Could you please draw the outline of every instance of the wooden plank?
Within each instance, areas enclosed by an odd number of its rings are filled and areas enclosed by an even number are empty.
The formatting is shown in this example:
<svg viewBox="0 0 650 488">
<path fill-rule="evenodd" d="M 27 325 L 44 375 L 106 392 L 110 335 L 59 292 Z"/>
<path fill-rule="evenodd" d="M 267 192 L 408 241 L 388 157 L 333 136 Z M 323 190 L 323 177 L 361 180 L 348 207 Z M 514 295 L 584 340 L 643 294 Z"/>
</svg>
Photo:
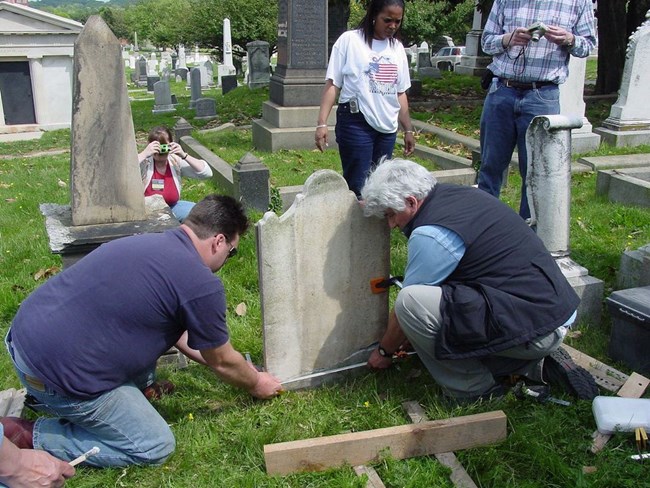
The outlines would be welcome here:
<svg viewBox="0 0 650 488">
<path fill-rule="evenodd" d="M 26 391 L 24 388 L 19 390 L 12 388 L 6 390 L 0 391 L 0 416 L 3 417 L 7 416 L 20 417 L 22 413 L 24 406 Z"/>
<path fill-rule="evenodd" d="M 561 345 L 570 355 L 576 364 L 586 369 L 594 378 L 597 384 L 601 387 L 614 392 L 618 391 L 625 383 L 628 380 L 629 376 L 622 372 L 585 354 L 566 344 Z"/>
<path fill-rule="evenodd" d="M 360 465 L 353 468 L 358 477 L 359 476 L 367 475 L 368 481 L 365 486 L 365 488 L 385 488 L 385 486 L 377 473 L 374 468 L 362 465 Z"/>
<path fill-rule="evenodd" d="M 379 460 L 384 454 L 395 459 L 401 459 L 481 446 L 497 442 L 506 438 L 507 430 L 506 416 L 503 410 L 485 413 L 434 421 L 310 439 L 266 445 L 264 447 L 266 465 L 268 474 L 287 474 L 300 471 L 319 471 L 348 464 L 354 466 Z"/>
<path fill-rule="evenodd" d="M 625 383 L 617 393 L 618 396 L 626 398 L 640 398 L 644 393 L 650 383 L 650 379 L 647 378 L 635 372 L 633 372 Z"/>
<path fill-rule="evenodd" d="M 439 453 L 435 454 L 436 459 L 442 464 L 451 470 L 450 479 L 456 488 L 478 488 L 472 479 L 466 471 L 453 452 L 447 452 L 445 453 Z M 402 404 L 413 423 L 418 423 L 429 420 L 426 413 L 418 402 L 410 401 Z"/>
<path fill-rule="evenodd" d="M 650 383 L 650 379 L 647 378 L 635 372 L 633 372 L 623 386 L 618 390 L 617 395 L 626 398 L 640 398 L 644 393 Z M 611 437 L 611 434 L 603 434 L 596 430 L 592 435 L 593 442 L 592 440 L 591 452 L 596 453 L 602 450 Z"/>
</svg>

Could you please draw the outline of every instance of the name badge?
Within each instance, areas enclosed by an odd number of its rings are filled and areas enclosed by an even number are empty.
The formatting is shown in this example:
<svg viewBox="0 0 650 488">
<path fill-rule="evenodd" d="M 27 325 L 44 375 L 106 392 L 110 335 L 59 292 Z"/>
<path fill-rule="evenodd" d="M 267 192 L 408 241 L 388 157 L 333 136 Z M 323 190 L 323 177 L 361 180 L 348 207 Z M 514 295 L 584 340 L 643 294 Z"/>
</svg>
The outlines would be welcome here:
<svg viewBox="0 0 650 488">
<path fill-rule="evenodd" d="M 164 179 L 152 179 L 151 181 L 152 189 L 157 191 L 164 190 Z"/>
</svg>

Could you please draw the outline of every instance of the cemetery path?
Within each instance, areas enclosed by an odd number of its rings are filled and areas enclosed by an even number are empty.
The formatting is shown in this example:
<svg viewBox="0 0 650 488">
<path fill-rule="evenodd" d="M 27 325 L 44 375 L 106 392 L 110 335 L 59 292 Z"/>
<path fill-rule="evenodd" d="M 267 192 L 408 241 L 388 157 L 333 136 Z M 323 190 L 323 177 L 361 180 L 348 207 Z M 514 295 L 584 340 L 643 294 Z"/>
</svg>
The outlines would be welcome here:
<svg viewBox="0 0 650 488">
<path fill-rule="evenodd" d="M 27 158 L 47 156 L 54 155 L 62 154 L 70 152 L 70 149 L 52 149 L 50 150 L 40 151 L 21 154 L 13 155 L 0 155 L 0 160 L 4 160 L 22 158 Z"/>
</svg>

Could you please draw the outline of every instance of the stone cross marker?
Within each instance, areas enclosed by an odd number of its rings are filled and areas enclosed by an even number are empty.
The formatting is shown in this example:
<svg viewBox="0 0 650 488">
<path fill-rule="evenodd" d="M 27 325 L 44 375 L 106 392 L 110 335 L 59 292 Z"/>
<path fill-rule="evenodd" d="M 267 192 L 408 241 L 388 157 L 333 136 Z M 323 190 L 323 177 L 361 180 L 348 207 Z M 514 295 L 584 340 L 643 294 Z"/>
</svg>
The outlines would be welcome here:
<svg viewBox="0 0 650 488">
<path fill-rule="evenodd" d="M 385 221 L 365 217 L 355 196 L 348 188 L 342 176 L 332 170 L 320 170 L 309 177 L 290 209 L 280 217 L 269 211 L 256 225 L 264 337 L 265 368 L 293 388 L 317 385 L 324 377 L 304 382 L 291 382 L 297 377 L 338 367 L 366 361 L 375 342 L 379 340 L 386 326 L 388 314 L 388 294 L 371 294 L 370 279 L 389 275 L 389 230 Z"/>
<path fill-rule="evenodd" d="M 138 157 L 135 135 L 119 42 L 105 22 L 98 16 L 91 16 L 76 40 L 74 52 L 73 95 L 73 112 L 71 134 L 71 200 L 72 220 L 74 225 L 99 224 L 141 220 L 145 218 L 144 200 L 141 179 L 137 163 Z"/>
</svg>

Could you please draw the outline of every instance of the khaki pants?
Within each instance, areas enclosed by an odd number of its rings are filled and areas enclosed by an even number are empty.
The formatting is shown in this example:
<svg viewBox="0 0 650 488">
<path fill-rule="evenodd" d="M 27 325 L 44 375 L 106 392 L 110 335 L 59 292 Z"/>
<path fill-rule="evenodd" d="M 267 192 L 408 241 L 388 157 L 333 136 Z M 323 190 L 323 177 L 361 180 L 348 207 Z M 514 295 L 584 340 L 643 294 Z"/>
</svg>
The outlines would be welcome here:
<svg viewBox="0 0 650 488">
<path fill-rule="evenodd" d="M 452 360 L 440 360 L 435 357 L 434 351 L 442 320 L 440 311 L 442 296 L 440 287 L 421 285 L 407 286 L 399 292 L 395 305 L 395 311 L 401 328 L 435 381 L 445 390 L 445 394 L 458 398 L 474 397 L 485 393 L 495 386 L 495 377 L 516 374 L 526 376 L 536 381 L 542 381 L 541 374 L 542 359 L 559 348 L 567 331 L 564 326 L 534 340 L 484 358 L 476 358 Z"/>
</svg>

